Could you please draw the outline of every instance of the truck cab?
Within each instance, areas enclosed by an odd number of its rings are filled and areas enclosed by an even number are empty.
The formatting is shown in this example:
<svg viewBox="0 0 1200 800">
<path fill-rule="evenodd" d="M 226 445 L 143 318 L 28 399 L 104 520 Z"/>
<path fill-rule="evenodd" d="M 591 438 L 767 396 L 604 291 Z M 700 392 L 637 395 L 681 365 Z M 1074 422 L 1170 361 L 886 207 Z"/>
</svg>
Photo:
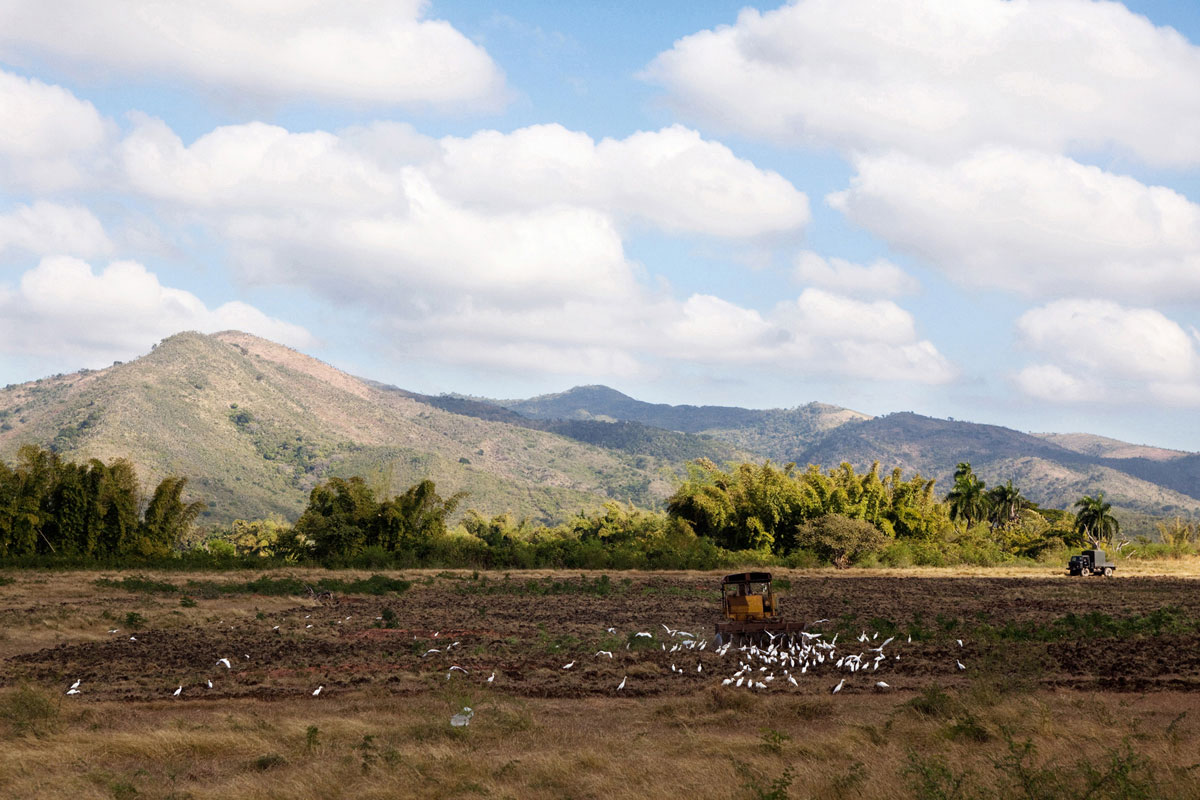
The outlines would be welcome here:
<svg viewBox="0 0 1200 800">
<path fill-rule="evenodd" d="M 755 620 L 777 620 L 775 600 L 771 586 L 772 574 L 764 572 L 745 572 L 726 576 L 722 582 L 723 610 L 724 617 L 729 620 L 741 622 Z"/>
<path fill-rule="evenodd" d="M 1069 561 L 1068 570 L 1070 575 L 1078 575 L 1082 576 L 1099 575 L 1109 577 L 1113 575 L 1116 565 L 1108 560 L 1104 551 L 1100 549 L 1083 550 L 1080 555 L 1072 556 Z"/>
</svg>

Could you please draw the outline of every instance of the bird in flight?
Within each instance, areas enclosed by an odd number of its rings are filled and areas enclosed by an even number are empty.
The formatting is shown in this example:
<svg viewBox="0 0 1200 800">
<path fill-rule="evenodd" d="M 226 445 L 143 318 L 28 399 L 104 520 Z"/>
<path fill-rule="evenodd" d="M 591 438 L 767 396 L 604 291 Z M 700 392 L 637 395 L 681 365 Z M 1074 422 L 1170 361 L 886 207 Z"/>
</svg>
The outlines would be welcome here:
<svg viewBox="0 0 1200 800">
<path fill-rule="evenodd" d="M 223 664 L 227 669 L 231 669 L 231 661 L 227 658 L 221 658 L 215 663 L 219 664 Z"/>
</svg>

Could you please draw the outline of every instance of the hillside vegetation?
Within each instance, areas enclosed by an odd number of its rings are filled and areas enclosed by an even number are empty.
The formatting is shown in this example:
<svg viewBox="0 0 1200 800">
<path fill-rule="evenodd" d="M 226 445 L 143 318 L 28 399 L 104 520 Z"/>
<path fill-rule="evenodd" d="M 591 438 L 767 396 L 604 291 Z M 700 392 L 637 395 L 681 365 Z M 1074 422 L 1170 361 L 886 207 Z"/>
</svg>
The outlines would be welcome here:
<svg viewBox="0 0 1200 800">
<path fill-rule="evenodd" d="M 447 492 L 469 491 L 468 506 L 489 514 L 507 513 L 549 520 L 614 499 L 650 506 L 660 503 L 673 488 L 675 459 L 591 445 L 548 432 L 449 412 L 349 375 L 285 347 L 243 333 L 227 332 L 208 336 L 189 332 L 167 338 L 141 359 L 105 369 L 52 377 L 0 390 L 0 458 L 12 460 L 22 444 L 46 445 L 70 460 L 133 458 L 144 486 L 174 474 L 189 477 L 191 492 L 209 504 L 200 521 L 213 523 L 278 514 L 295 520 L 316 483 L 330 476 L 367 475 L 391 492 L 429 477 Z"/>
<path fill-rule="evenodd" d="M 381 493 L 394 492 L 429 478 L 445 493 L 469 492 L 460 509 L 554 523 L 613 500 L 659 509 L 683 479 L 685 463 L 702 460 L 720 465 L 770 459 L 779 464 L 849 465 L 862 472 L 877 463 L 936 480 L 939 494 L 946 491 L 958 463 L 969 461 L 982 480 L 993 486 L 1011 480 L 1042 508 L 1067 508 L 1081 496 L 1105 493 L 1132 532 L 1153 530 L 1152 517 L 1200 515 L 1200 455 L 1134 445 L 1087 434 L 1028 434 L 1001 427 L 897 413 L 876 417 L 816 401 L 785 410 L 644 403 L 605 386 L 586 386 L 526 400 L 495 401 L 453 395 L 429 396 L 355 377 L 301 353 L 247 334 L 231 331 L 208 336 L 190 332 L 167 338 L 140 359 L 101 370 L 54 376 L 0 390 L 0 459 L 12 460 L 21 445 L 34 443 L 72 460 L 130 458 L 145 489 L 171 475 L 188 476 L 190 493 L 208 503 L 200 522 L 213 524 L 278 515 L 295 521 L 314 486 L 331 477 L 363 476 Z"/>
</svg>

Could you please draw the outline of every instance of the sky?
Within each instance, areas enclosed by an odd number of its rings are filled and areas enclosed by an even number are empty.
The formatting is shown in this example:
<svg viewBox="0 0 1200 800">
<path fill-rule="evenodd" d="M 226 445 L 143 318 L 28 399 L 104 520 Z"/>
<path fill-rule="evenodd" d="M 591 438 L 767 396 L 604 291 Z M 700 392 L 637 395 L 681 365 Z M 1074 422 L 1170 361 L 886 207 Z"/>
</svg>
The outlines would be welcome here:
<svg viewBox="0 0 1200 800">
<path fill-rule="evenodd" d="M 519 398 L 600 382 L 648 402 L 791 407 L 818 400 L 873 414 L 906 411 L 1038 431 L 1093 433 L 1139 443 L 1200 452 L 1200 3 L 1068 0 L 810 0 L 780 3 L 350 0 L 111 0 L 0 0 L 0 385 L 136 358 L 176 331 L 241 329 L 285 344 L 353 373 L 415 391 Z"/>
</svg>

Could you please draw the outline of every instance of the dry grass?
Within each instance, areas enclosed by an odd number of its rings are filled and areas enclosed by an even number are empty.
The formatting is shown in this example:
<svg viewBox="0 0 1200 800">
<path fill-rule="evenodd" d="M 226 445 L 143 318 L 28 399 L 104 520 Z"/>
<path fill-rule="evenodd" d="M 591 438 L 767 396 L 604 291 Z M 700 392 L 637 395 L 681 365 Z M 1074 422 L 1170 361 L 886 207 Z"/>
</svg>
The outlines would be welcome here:
<svg viewBox="0 0 1200 800">
<path fill-rule="evenodd" d="M 520 700 L 484 693 L 469 699 L 448 694 L 408 699 L 378 693 L 266 703 L 69 703 L 54 695 L 59 717 L 54 731 L 0 731 L 0 790 L 10 797 L 288 798 L 505 797 L 520 798 L 689 796 L 699 798 L 762 797 L 787 772 L 786 796 L 860 797 L 872 794 L 867 787 L 890 786 L 889 795 L 923 797 L 911 764 L 945 764 L 987 795 L 1005 774 L 996 768 L 1013 743 L 1031 740 L 1037 748 L 1029 768 L 1071 770 L 1085 757 L 1102 764 L 1128 742 L 1138 764 L 1134 777 L 1153 787 L 1153 797 L 1192 797 L 1200 699 L 1190 695 L 1133 696 L 1048 694 L 1015 697 L 968 709 L 969 695 L 955 695 L 946 714 L 915 712 L 908 697 L 860 695 L 822 701 L 775 697 L 730 701 L 715 692 L 679 700 Z M 453 729 L 447 722 L 463 701 L 474 701 L 476 714 L 469 728 Z M 2 708 L 17 689 L 0 693 Z"/>
<path fill-rule="evenodd" d="M 1174 692 L 1130 693 L 1029 691 L 999 674 L 982 672 L 948 692 L 761 696 L 714 687 L 685 696 L 525 699 L 480 685 L 402 682 L 272 700 L 117 701 L 63 696 L 61 686 L 17 685 L 0 689 L 0 796 L 19 798 L 402 798 L 406 797 L 621 798 L 684 796 L 692 798 L 1020 797 L 1071 798 L 1083 796 L 1084 761 L 1117 775 L 1096 797 L 1195 798 L 1200 769 L 1200 695 Z M 139 595 L 95 586 L 104 573 L 19 572 L 0 591 L 0 661 L 18 653 L 99 638 L 108 626 L 122 627 L 125 615 L 137 612 L 154 628 L 198 626 L 294 609 L 304 598 L 221 595 L 193 607 L 180 606 L 180 595 Z M 822 575 L 942 577 L 980 574 L 1056 578 L 1044 567 L 1007 572 L 920 569 L 826 572 Z M 245 575 L 150 573 L 146 577 L 178 583 L 188 579 L 245 581 Z M 1200 577 L 1200 562 L 1164 562 L 1146 569 L 1176 567 L 1173 577 Z M 476 711 L 468 728 L 452 729 L 448 719 L 466 704 Z M 419 581 L 438 572 L 414 570 L 394 575 Z M 290 573 L 313 582 L 328 572 L 297 570 Z M 1042 794 L 1020 793 L 1022 779 L 1033 781 Z M 712 579 L 715 573 L 687 573 L 689 578 Z"/>
</svg>

